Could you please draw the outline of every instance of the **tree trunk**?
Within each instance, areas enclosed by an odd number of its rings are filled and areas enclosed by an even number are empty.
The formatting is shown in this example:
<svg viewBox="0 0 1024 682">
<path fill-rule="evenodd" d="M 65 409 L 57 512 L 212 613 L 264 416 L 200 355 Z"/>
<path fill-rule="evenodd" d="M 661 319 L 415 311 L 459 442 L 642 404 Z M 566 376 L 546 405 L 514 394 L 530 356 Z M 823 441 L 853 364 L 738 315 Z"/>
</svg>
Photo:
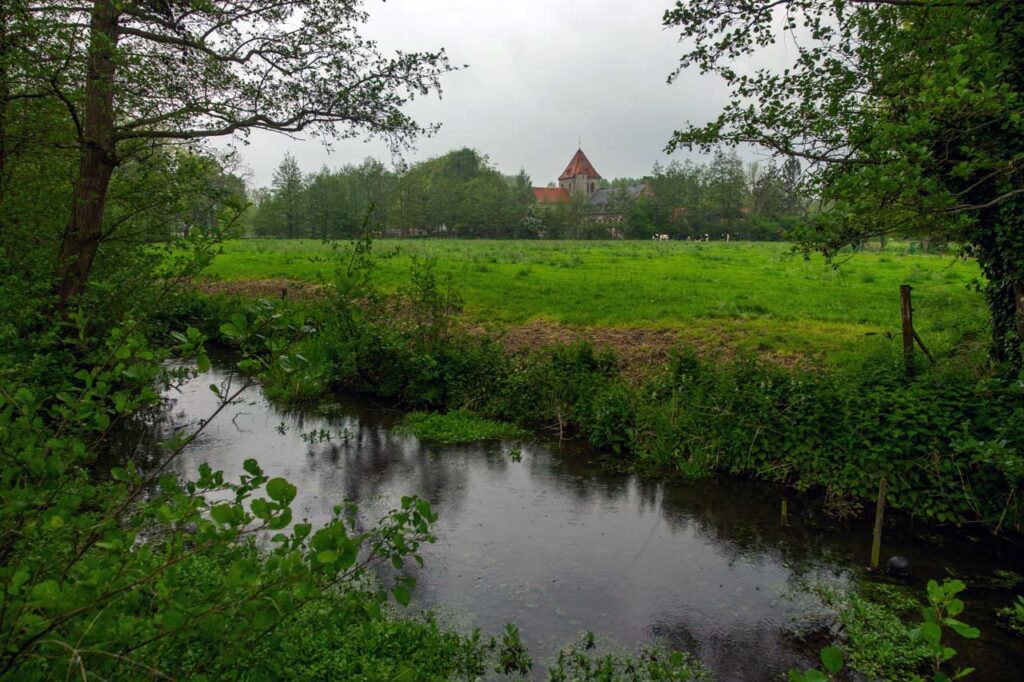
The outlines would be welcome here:
<svg viewBox="0 0 1024 682">
<path fill-rule="evenodd" d="M 1015 301 L 1016 323 L 1016 329 L 1017 335 L 1015 352 L 1016 351 L 1018 358 L 1024 351 L 1024 282 L 1018 280 L 1014 282 L 1013 293 Z"/>
<path fill-rule="evenodd" d="M 10 93 L 9 75 L 7 65 L 9 57 L 8 52 L 13 51 L 9 41 L 8 29 L 10 17 L 5 4 L 0 4 L 0 206 L 3 205 L 7 183 L 7 160 L 8 156 L 7 145 L 7 110 Z M 0 236 L 4 232 L 6 210 L 0 213 Z"/>
<path fill-rule="evenodd" d="M 101 240 L 103 215 L 111 176 L 117 163 L 115 144 L 114 94 L 115 54 L 118 37 L 118 15 L 111 0 L 95 0 L 91 16 L 89 56 L 85 92 L 85 101 L 79 171 L 74 186 L 70 221 L 64 236 L 59 259 L 56 293 L 62 308 L 84 291 Z"/>
</svg>

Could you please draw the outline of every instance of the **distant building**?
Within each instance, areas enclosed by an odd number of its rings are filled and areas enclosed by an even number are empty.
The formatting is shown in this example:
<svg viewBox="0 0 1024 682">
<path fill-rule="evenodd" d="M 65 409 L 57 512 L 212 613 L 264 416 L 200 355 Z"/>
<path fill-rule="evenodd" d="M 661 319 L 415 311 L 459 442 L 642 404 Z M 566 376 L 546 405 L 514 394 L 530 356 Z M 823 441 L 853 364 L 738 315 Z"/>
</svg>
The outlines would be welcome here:
<svg viewBox="0 0 1024 682">
<path fill-rule="evenodd" d="M 578 149 L 563 172 L 558 179 L 559 187 L 571 195 L 581 193 L 585 194 L 589 197 L 599 190 L 601 177 L 581 149 Z"/>
<path fill-rule="evenodd" d="M 536 201 L 543 205 L 567 203 L 573 195 L 583 195 L 587 197 L 587 203 L 590 213 L 588 220 L 599 223 L 622 223 L 624 218 L 622 202 L 618 201 L 620 197 L 633 199 L 649 193 L 647 186 L 642 184 L 621 188 L 601 187 L 602 178 L 582 150 L 578 149 L 563 172 L 558 178 L 558 187 L 532 188 Z"/>
<path fill-rule="evenodd" d="M 592 222 L 607 223 L 621 223 L 624 219 L 623 204 L 622 200 L 634 200 L 642 196 L 650 196 L 650 191 L 646 184 L 639 184 L 623 187 L 608 187 L 597 190 L 590 198 L 588 202 L 591 212 L 589 218 Z"/>
<path fill-rule="evenodd" d="M 555 188 L 547 187 L 539 188 L 532 188 L 536 201 L 541 204 L 550 204 L 567 203 L 570 197 L 568 192 L 562 188 Z"/>
</svg>

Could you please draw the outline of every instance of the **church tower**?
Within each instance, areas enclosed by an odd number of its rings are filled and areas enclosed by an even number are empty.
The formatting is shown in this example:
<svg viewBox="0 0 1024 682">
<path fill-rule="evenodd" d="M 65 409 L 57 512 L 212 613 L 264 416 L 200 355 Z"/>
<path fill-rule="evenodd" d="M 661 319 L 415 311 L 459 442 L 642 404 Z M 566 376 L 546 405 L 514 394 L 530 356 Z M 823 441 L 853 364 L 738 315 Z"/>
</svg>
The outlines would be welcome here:
<svg viewBox="0 0 1024 682">
<path fill-rule="evenodd" d="M 581 149 L 578 149 L 563 173 L 559 177 L 559 187 L 566 190 L 571 195 L 582 193 L 589 198 L 600 188 L 601 177 Z"/>
</svg>

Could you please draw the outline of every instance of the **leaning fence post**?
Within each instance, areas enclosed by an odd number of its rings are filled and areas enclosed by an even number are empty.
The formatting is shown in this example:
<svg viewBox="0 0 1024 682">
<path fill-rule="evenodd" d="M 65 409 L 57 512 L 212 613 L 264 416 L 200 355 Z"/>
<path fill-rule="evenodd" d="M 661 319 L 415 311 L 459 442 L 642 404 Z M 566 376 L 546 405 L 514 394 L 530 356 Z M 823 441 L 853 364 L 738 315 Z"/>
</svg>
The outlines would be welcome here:
<svg viewBox="0 0 1024 682">
<path fill-rule="evenodd" d="M 885 477 L 882 477 L 879 482 L 878 494 L 876 503 L 875 518 L 872 539 L 871 557 L 870 566 L 872 570 L 877 569 L 879 564 L 882 531 L 884 511 L 887 491 L 887 483 Z"/>
<path fill-rule="evenodd" d="M 912 315 L 911 292 L 911 285 L 900 285 L 901 313 L 902 331 L 903 349 L 907 375 L 912 377 L 914 373 L 914 333 Z"/>
</svg>

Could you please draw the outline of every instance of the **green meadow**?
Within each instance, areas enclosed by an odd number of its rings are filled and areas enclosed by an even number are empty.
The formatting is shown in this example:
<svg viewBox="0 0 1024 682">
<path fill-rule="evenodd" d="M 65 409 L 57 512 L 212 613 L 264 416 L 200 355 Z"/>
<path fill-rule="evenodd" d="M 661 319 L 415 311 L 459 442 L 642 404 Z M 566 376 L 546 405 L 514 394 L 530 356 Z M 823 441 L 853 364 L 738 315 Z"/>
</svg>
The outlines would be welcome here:
<svg viewBox="0 0 1024 682">
<path fill-rule="evenodd" d="M 381 240 L 374 245 L 377 252 L 391 255 L 381 261 L 378 276 L 384 289 L 395 289 L 408 279 L 412 258 L 429 259 L 438 278 L 449 280 L 462 295 L 467 320 L 490 329 L 549 322 L 574 327 L 648 328 L 669 330 L 706 349 L 770 351 L 829 362 L 896 348 L 900 326 L 898 285 L 913 285 L 915 325 L 932 352 L 941 356 L 957 350 L 975 351 L 985 339 L 986 311 L 982 297 L 970 286 L 980 274 L 975 263 L 952 255 L 921 254 L 913 243 L 891 243 L 885 248 L 846 253 L 832 265 L 816 254 L 807 259 L 789 244 L 757 242 L 634 242 L 434 240 Z M 227 281 L 279 278 L 303 281 L 328 280 L 338 258 L 331 246 L 316 240 L 240 240 L 227 243 L 208 271 L 209 276 Z"/>
</svg>

